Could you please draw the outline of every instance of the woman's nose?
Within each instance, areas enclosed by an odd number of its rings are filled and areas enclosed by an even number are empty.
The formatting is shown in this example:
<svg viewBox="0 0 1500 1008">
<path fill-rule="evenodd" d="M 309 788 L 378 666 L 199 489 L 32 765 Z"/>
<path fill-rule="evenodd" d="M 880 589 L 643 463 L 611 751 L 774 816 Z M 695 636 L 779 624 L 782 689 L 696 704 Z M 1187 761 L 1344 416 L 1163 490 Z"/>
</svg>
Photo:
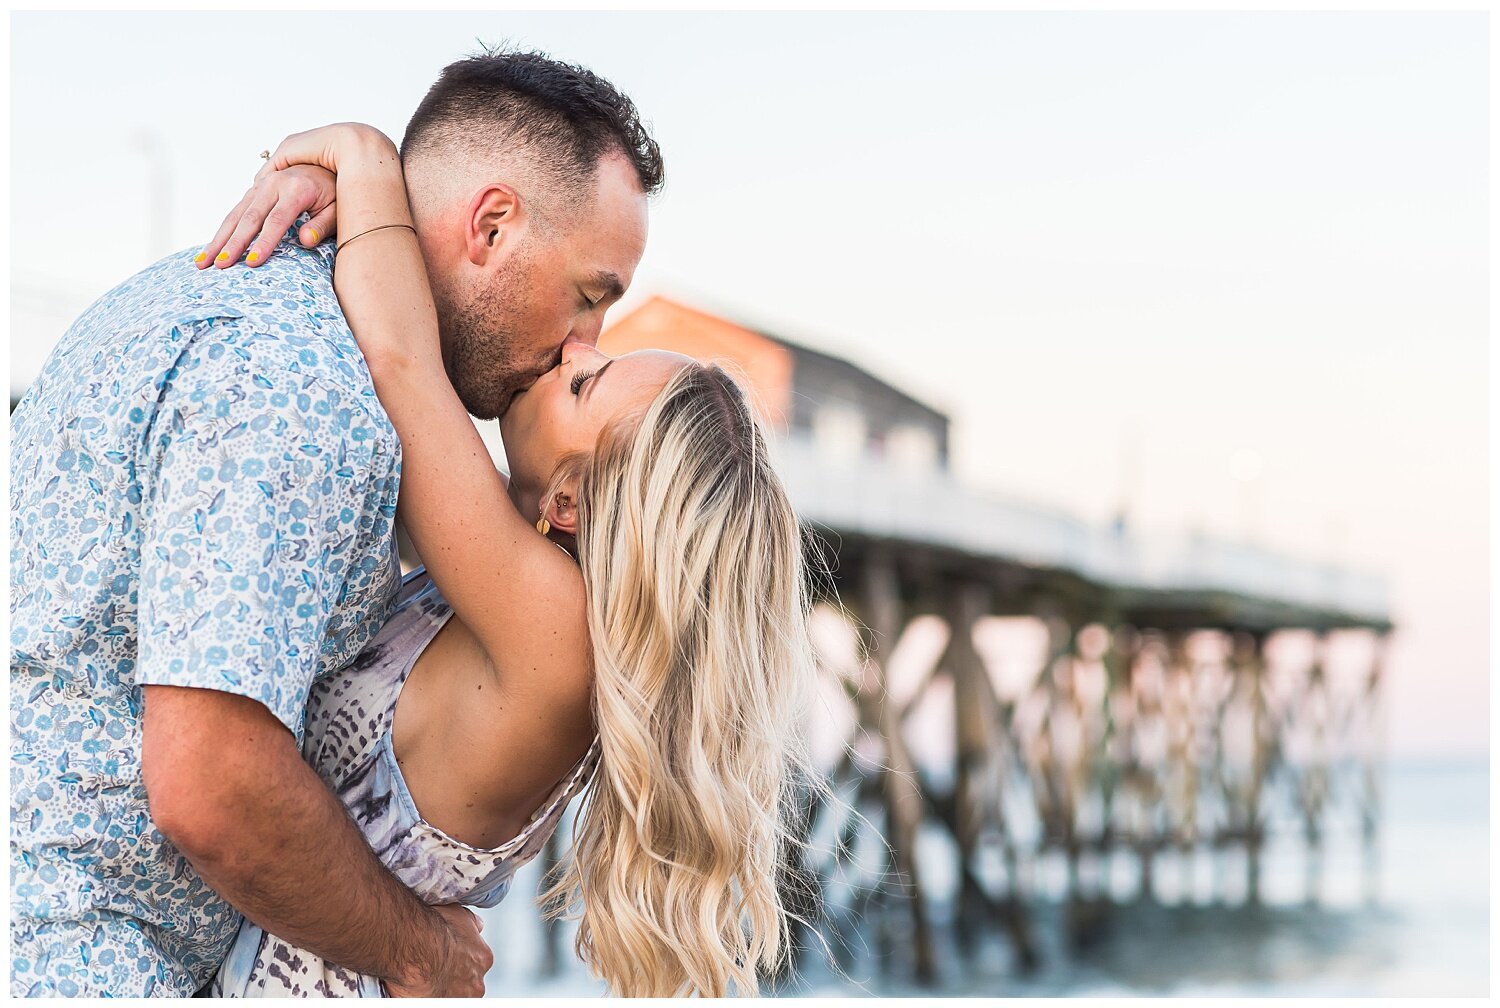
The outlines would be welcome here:
<svg viewBox="0 0 1500 1008">
<path fill-rule="evenodd" d="M 571 335 L 563 344 L 561 350 L 561 358 L 564 365 L 585 364 L 592 360 L 601 358 L 605 356 L 592 345 Z"/>
</svg>

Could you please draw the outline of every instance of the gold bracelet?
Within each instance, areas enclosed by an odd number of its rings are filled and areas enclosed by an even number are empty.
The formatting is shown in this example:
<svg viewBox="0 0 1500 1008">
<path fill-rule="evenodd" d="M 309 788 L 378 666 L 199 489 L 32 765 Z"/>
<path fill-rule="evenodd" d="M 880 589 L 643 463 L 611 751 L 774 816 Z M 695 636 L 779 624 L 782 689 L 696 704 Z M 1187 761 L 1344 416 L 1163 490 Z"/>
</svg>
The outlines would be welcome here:
<svg viewBox="0 0 1500 1008">
<path fill-rule="evenodd" d="M 392 224 L 381 225 L 367 230 L 351 237 L 336 246 L 336 253 L 340 251 L 349 243 L 363 236 L 379 230 L 390 228 L 406 228 L 416 234 L 414 226 L 396 223 Z"/>
</svg>

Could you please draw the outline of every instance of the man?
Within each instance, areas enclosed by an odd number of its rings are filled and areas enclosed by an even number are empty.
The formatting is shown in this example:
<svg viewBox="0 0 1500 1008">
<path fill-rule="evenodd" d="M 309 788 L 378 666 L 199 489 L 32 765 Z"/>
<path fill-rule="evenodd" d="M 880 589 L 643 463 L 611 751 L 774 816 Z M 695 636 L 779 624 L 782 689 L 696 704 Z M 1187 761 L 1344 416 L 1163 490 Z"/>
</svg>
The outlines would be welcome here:
<svg viewBox="0 0 1500 1008">
<path fill-rule="evenodd" d="M 34 995 L 193 995 L 212 977 L 243 914 L 277 935 L 351 969 L 379 976 L 394 994 L 480 994 L 491 957 L 468 910 L 423 905 L 379 863 L 332 794 L 299 756 L 302 710 L 310 682 L 350 662 L 382 625 L 399 577 L 391 525 L 399 488 L 400 448 L 333 293 L 324 215 L 302 227 L 303 245 L 252 246 L 246 268 L 229 268 L 252 236 L 235 234 L 236 254 L 195 269 L 191 251 L 166 258 L 104 296 L 71 327 L 12 417 L 12 993 Z M 470 412 L 491 419 L 557 359 L 564 341 L 596 342 L 605 310 L 623 293 L 644 248 L 644 199 L 662 185 L 661 157 L 629 100 L 593 74 L 532 53 L 480 55 L 449 66 L 413 116 L 401 148 L 417 229 L 436 299 L 449 374 Z"/>
</svg>

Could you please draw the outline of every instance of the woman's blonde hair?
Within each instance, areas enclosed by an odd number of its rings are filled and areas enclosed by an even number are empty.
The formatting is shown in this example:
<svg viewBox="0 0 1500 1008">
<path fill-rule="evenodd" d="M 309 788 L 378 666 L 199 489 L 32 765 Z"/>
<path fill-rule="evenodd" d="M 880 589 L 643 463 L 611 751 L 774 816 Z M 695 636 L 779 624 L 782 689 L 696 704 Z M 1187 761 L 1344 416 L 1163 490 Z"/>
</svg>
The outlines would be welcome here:
<svg viewBox="0 0 1500 1008">
<path fill-rule="evenodd" d="M 542 899 L 549 916 L 577 916 L 577 953 L 617 996 L 757 994 L 757 974 L 773 971 L 788 952 L 791 917 L 778 892 L 778 857 L 787 849 L 800 786 L 815 778 L 807 758 L 803 725 L 816 667 L 806 623 L 809 603 L 799 523 L 767 455 L 765 439 L 735 381 L 718 365 L 688 364 L 671 377 L 643 414 L 611 425 L 588 457 L 571 460 L 571 472 L 580 475 L 578 557 L 586 587 L 601 762 L 575 828 L 573 843 Z"/>
</svg>

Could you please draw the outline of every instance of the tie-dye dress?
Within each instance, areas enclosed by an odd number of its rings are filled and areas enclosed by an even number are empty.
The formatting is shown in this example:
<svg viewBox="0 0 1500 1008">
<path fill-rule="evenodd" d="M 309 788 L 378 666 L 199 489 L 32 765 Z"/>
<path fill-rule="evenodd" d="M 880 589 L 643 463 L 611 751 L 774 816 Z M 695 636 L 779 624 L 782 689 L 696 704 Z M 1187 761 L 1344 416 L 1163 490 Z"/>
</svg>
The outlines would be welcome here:
<svg viewBox="0 0 1500 1008">
<path fill-rule="evenodd" d="M 394 756 L 392 726 L 397 697 L 418 656 L 452 614 L 424 571 L 405 578 L 393 613 L 373 643 L 348 668 L 314 684 L 309 700 L 303 751 L 307 759 L 341 799 L 377 855 L 397 877 L 427 903 L 492 907 L 506 895 L 515 872 L 539 852 L 572 798 L 586 786 L 598 761 L 598 740 L 562 780 L 520 834 L 494 850 L 477 849 L 452 838 L 421 818 Z M 346 970 L 276 938 L 246 919 L 213 984 L 214 997 L 308 997 L 383 996 L 378 979 Z"/>
</svg>

